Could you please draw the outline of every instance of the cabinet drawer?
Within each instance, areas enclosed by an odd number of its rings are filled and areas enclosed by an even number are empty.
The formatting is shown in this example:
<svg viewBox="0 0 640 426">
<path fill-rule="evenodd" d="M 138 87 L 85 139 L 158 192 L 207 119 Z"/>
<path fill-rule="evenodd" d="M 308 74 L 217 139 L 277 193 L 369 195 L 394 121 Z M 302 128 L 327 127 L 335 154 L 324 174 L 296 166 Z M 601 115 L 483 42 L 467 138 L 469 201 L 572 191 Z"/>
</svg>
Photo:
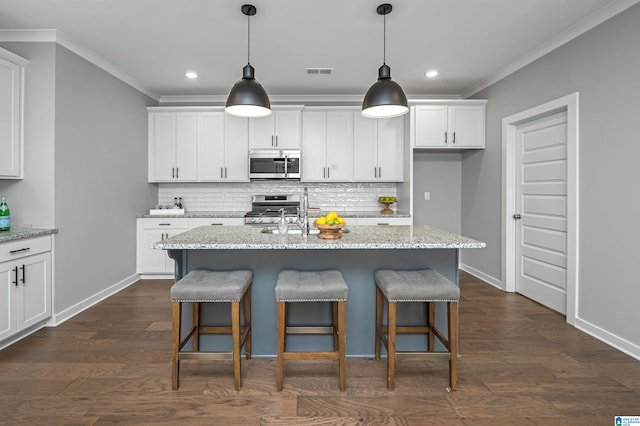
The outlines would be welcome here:
<svg viewBox="0 0 640 426">
<path fill-rule="evenodd" d="M 400 218 L 396 217 L 391 217 L 389 218 L 358 218 L 357 222 L 359 226 L 360 225 L 411 225 L 413 220 L 409 217 L 404 217 Z"/>
<path fill-rule="evenodd" d="M 0 262 L 3 262 L 13 260 L 32 255 L 44 252 L 51 251 L 51 237 L 32 238 L 26 239 L 0 244 Z"/>
<path fill-rule="evenodd" d="M 200 226 L 237 226 L 244 225 L 244 218 L 189 218 L 189 230 Z"/>
<path fill-rule="evenodd" d="M 185 230 L 189 228 L 189 218 L 147 218 L 141 219 L 143 229 L 185 229 Z"/>
</svg>

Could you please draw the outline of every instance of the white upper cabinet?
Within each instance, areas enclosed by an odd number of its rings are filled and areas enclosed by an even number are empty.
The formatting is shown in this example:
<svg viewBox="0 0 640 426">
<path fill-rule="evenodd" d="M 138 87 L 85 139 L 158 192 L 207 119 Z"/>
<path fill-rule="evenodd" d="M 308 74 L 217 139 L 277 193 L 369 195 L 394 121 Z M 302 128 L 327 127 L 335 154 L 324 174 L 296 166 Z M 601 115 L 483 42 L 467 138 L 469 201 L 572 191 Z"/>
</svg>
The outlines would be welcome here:
<svg viewBox="0 0 640 426">
<path fill-rule="evenodd" d="M 197 149 L 198 145 L 197 128 L 197 112 L 150 112 L 149 117 L 149 182 L 197 181 Z"/>
<path fill-rule="evenodd" d="M 248 181 L 248 119 L 228 115 L 222 111 L 198 112 L 198 181 Z"/>
<path fill-rule="evenodd" d="M 303 106 L 295 105 L 284 107 L 272 107 L 272 112 L 269 116 L 249 119 L 249 149 L 300 149 L 302 133 L 302 110 Z"/>
<path fill-rule="evenodd" d="M 352 110 L 342 111 L 336 110 L 306 109 L 303 113 L 302 164 L 302 181 L 315 182 L 329 181 L 340 182 L 353 181 L 353 114 Z"/>
<path fill-rule="evenodd" d="M 354 181 L 362 182 L 383 181 L 398 182 L 403 181 L 404 143 L 404 117 L 376 119 L 362 117 L 360 113 L 353 113 L 354 121 Z"/>
<path fill-rule="evenodd" d="M 23 164 L 22 111 L 24 68 L 28 63 L 28 61 L 0 48 L 0 165 L 0 178 L 11 179 L 23 179 Z"/>
<path fill-rule="evenodd" d="M 411 116 L 413 135 L 413 148 L 461 149 L 477 149 L 485 147 L 485 101 L 456 101 L 454 105 L 447 105 L 440 103 L 433 105 L 419 105 L 411 107 Z"/>
<path fill-rule="evenodd" d="M 149 182 L 179 182 L 248 181 L 248 119 L 236 117 L 225 114 L 222 108 L 179 108 L 151 107 L 149 111 Z"/>
</svg>

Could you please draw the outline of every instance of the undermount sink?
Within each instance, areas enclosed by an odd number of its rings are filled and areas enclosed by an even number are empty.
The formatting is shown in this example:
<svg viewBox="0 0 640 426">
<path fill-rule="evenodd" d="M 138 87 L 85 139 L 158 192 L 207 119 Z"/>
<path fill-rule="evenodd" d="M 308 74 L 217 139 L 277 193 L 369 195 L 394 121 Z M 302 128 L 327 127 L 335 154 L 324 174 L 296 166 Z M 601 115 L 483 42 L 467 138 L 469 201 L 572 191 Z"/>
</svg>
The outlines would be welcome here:
<svg viewBox="0 0 640 426">
<path fill-rule="evenodd" d="M 268 227 L 262 229 L 261 232 L 267 234 L 280 234 L 279 229 L 277 228 L 272 228 Z M 292 227 L 294 228 L 288 228 L 287 233 L 289 235 L 302 235 L 302 233 L 301 229 L 297 227 Z M 309 234 L 314 234 L 314 235 L 319 233 L 318 229 L 313 228 L 309 230 Z"/>
</svg>

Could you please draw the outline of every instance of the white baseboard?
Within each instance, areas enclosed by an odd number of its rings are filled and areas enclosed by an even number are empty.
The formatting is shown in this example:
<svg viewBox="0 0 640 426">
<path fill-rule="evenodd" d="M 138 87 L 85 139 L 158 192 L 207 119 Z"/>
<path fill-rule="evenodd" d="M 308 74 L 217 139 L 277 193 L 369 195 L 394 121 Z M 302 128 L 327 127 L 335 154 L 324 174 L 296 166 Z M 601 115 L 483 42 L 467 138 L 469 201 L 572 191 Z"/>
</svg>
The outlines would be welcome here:
<svg viewBox="0 0 640 426">
<path fill-rule="evenodd" d="M 603 342 L 640 361 L 640 346 L 613 334 L 601 328 L 596 325 L 577 317 L 575 327 L 582 331 Z"/>
<path fill-rule="evenodd" d="M 504 287 L 501 280 L 484 273 L 483 272 L 463 263 L 460 263 L 459 268 L 464 271 L 489 284 L 499 289 L 504 291 Z"/>
<path fill-rule="evenodd" d="M 49 327 L 55 327 L 103 300 L 131 285 L 140 279 L 140 274 L 134 274 L 88 298 L 58 313 L 56 313 L 47 321 L 46 325 Z"/>
</svg>

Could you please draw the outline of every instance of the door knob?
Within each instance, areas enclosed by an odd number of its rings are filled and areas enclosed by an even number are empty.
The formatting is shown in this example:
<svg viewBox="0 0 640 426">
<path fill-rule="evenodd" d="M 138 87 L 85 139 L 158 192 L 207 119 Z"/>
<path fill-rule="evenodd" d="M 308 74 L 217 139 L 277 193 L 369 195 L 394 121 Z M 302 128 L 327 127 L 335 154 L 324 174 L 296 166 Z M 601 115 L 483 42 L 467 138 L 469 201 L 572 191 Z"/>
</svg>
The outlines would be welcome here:
<svg viewBox="0 0 640 426">
<path fill-rule="evenodd" d="M 514 214 L 513 216 L 514 220 L 515 218 L 516 220 L 521 219 L 521 215 L 519 214 Z"/>
</svg>

